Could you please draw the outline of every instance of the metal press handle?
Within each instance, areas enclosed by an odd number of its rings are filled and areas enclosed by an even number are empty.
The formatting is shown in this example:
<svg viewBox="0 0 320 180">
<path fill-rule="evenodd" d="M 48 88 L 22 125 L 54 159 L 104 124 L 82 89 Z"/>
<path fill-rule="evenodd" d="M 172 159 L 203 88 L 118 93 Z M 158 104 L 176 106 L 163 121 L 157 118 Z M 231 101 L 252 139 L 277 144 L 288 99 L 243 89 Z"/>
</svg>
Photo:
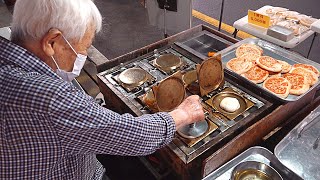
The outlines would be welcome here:
<svg viewBox="0 0 320 180">
<path fill-rule="evenodd" d="M 167 0 L 165 0 L 164 7 L 164 37 L 167 38 L 168 37 L 166 23 L 166 18 L 167 8 L 171 7 L 169 6 Z"/>
</svg>

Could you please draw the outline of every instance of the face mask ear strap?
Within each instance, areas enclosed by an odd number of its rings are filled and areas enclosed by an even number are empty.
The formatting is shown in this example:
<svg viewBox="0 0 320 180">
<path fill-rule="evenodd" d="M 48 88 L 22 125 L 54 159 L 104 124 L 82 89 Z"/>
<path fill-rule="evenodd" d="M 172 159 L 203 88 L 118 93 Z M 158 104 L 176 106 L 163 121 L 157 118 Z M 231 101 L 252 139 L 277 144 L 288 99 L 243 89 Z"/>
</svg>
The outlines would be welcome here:
<svg viewBox="0 0 320 180">
<path fill-rule="evenodd" d="M 69 42 L 64 36 L 65 35 L 61 34 L 63 38 L 73 51 L 77 56 L 78 54 Z"/>
<path fill-rule="evenodd" d="M 52 59 L 58 69 L 60 69 L 58 65 L 53 56 L 51 56 Z"/>
</svg>

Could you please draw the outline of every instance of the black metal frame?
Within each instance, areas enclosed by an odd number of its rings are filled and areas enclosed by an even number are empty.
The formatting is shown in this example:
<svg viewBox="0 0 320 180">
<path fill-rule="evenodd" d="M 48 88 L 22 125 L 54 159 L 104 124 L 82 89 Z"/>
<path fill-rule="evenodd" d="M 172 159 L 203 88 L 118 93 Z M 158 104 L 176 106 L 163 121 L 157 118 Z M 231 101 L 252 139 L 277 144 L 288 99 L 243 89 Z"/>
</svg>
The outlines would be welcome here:
<svg viewBox="0 0 320 180">
<path fill-rule="evenodd" d="M 221 31 L 222 20 L 223 16 L 224 6 L 224 0 L 222 0 L 221 8 L 220 11 L 219 24 L 218 31 Z"/>
</svg>

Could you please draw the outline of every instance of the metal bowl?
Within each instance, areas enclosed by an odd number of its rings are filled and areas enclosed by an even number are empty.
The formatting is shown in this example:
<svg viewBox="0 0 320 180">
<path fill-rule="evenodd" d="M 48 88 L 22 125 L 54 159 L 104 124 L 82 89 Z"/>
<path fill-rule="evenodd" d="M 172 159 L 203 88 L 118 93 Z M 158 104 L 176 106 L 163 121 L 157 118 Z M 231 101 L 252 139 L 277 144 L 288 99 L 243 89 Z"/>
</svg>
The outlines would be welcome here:
<svg viewBox="0 0 320 180">
<path fill-rule="evenodd" d="M 263 163 L 255 161 L 246 161 L 240 163 L 233 169 L 231 177 L 231 180 L 283 180 L 279 173 L 273 168 Z"/>
</svg>

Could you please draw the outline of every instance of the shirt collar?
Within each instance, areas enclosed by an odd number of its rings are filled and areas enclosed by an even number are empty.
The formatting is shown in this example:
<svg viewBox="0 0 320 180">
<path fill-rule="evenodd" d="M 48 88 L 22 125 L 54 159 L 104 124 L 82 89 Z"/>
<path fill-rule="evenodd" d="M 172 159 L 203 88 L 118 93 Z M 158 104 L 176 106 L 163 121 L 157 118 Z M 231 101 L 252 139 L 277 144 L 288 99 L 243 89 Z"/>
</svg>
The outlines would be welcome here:
<svg viewBox="0 0 320 180">
<path fill-rule="evenodd" d="M 33 54 L 22 47 L 17 45 L 10 41 L 0 36 L 0 50 L 1 48 L 0 55 L 0 59 L 2 60 L 9 61 L 14 64 L 30 72 L 36 72 L 53 77 L 55 77 L 59 78 L 59 76 L 46 64 Z"/>
</svg>

